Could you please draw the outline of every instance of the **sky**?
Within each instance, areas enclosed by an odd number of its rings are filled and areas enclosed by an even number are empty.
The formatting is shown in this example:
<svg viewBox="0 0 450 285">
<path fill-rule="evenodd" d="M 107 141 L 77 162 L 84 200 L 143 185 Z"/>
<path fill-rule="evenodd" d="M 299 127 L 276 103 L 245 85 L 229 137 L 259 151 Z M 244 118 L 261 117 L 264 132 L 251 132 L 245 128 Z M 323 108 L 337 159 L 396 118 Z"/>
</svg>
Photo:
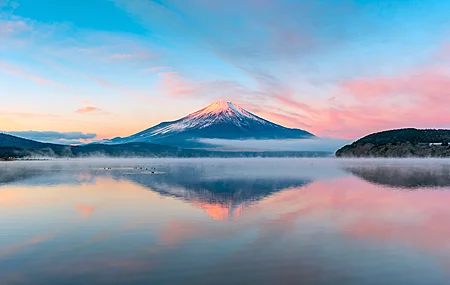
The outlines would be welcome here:
<svg viewBox="0 0 450 285">
<path fill-rule="evenodd" d="M 258 115 L 281 125 L 304 129 L 320 137 L 354 139 L 379 130 L 407 127 L 428 128 L 450 128 L 450 31 L 450 0 L 177 0 L 0 0 L 0 130 L 30 137 L 50 137 L 71 142 L 131 135 L 163 121 L 175 120 L 219 100 L 231 101 Z"/>
</svg>

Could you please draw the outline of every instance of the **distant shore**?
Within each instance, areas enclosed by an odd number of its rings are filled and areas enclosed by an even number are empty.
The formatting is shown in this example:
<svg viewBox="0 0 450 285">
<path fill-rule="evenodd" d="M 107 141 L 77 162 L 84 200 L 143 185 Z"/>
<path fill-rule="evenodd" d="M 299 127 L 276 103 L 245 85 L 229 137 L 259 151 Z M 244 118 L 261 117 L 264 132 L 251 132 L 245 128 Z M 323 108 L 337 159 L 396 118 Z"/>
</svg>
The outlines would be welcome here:
<svg viewBox="0 0 450 285">
<path fill-rule="evenodd" d="M 50 158 L 0 158 L 0 161 L 4 161 L 8 162 L 15 161 L 43 161 L 54 160 Z"/>
<path fill-rule="evenodd" d="M 449 144 L 450 138 L 450 130 L 429 130 L 407 129 L 401 129 L 397 130 L 393 130 L 376 133 L 366 136 L 352 143 L 343 147 L 336 152 L 336 157 L 361 158 L 359 157 L 372 158 L 450 158 L 450 148 Z"/>
</svg>

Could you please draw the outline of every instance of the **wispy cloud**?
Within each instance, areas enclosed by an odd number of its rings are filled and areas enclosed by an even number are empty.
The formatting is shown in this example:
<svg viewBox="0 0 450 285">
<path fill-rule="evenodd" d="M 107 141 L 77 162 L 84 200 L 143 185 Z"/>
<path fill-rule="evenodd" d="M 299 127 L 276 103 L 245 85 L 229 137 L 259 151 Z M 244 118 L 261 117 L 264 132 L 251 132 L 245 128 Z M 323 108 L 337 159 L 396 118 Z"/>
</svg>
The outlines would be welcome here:
<svg viewBox="0 0 450 285">
<path fill-rule="evenodd" d="M 109 57 L 110 59 L 121 60 L 136 60 L 140 59 L 140 60 L 144 59 L 148 59 L 156 56 L 148 52 L 140 51 L 142 52 L 132 53 L 115 53 L 110 55 Z"/>
<path fill-rule="evenodd" d="M 98 114 L 105 115 L 109 114 L 109 113 L 103 110 L 93 106 L 87 106 L 85 107 L 80 108 L 76 110 L 75 109 L 75 113 L 80 114 L 88 114 L 86 113 L 94 114 Z"/>
<path fill-rule="evenodd" d="M 17 66 L 11 65 L 5 62 L 0 61 L 0 71 L 8 74 L 24 78 L 39 84 L 42 84 L 54 87 L 58 87 L 60 88 L 65 86 L 61 84 L 53 81 L 33 74 Z"/>
<path fill-rule="evenodd" d="M 159 80 L 157 88 L 163 92 L 167 97 L 172 98 L 197 99 L 206 99 L 210 102 L 220 100 L 238 100 L 243 101 L 242 97 L 245 101 L 247 95 L 254 95 L 254 91 L 247 88 L 238 82 L 231 80 L 194 80 L 179 72 L 173 71 L 163 71 L 158 72 Z"/>
<path fill-rule="evenodd" d="M 167 96 L 171 97 L 175 97 L 191 95 L 195 93 L 196 89 L 191 82 L 190 83 L 182 77 L 180 75 L 178 72 L 170 71 L 165 72 L 159 72 L 158 75 L 161 78 L 160 83 L 160 87 Z"/>
<path fill-rule="evenodd" d="M 245 103 L 244 102 L 244 106 L 249 110 L 257 114 L 262 117 L 275 122 L 284 126 L 291 127 L 310 129 L 312 126 L 304 122 L 304 121 L 308 120 L 303 117 L 303 116 L 282 110 L 281 109 L 268 106 L 264 106 Z"/>
<path fill-rule="evenodd" d="M 146 71 L 151 72 L 158 72 L 166 70 L 170 70 L 172 68 L 168 66 L 153 66 L 155 67 L 147 68 Z"/>
<path fill-rule="evenodd" d="M 113 84 L 107 80 L 96 76 L 94 76 L 87 74 L 83 74 L 84 77 L 91 80 L 100 85 L 104 87 L 111 87 Z"/>
<path fill-rule="evenodd" d="M 85 107 L 75 110 L 75 113 L 83 114 L 86 113 L 98 111 L 99 109 L 95 107 L 91 106 L 86 106 L 88 107 Z"/>
<path fill-rule="evenodd" d="M 115 59 L 128 59 L 135 58 L 135 56 L 131 54 L 125 54 L 121 53 L 123 54 L 112 54 L 110 57 L 110 58 Z"/>
</svg>

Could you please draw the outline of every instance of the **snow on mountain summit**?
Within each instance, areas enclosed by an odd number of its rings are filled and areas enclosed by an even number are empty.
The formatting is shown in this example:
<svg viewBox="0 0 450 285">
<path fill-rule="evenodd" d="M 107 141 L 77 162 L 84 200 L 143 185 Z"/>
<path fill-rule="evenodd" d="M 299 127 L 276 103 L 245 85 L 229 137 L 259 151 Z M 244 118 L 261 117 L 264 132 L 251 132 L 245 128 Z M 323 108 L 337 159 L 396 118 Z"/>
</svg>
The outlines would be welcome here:
<svg viewBox="0 0 450 285">
<path fill-rule="evenodd" d="M 202 119 L 200 120 L 205 120 L 204 125 L 208 125 L 210 123 L 218 122 L 222 121 L 237 124 L 235 125 L 240 125 L 243 120 L 246 119 L 255 120 L 264 123 L 265 121 L 242 108 L 238 105 L 231 102 L 218 101 L 200 110 L 189 115 L 182 119 L 195 120 Z"/>
<path fill-rule="evenodd" d="M 254 116 L 236 104 L 234 104 L 231 102 L 221 101 L 217 101 L 219 102 L 215 102 L 208 106 L 198 111 L 187 116 L 188 117 L 192 118 L 202 116 L 206 116 L 213 115 L 218 116 L 222 115 L 235 116 L 242 116 L 250 118 L 253 118 Z"/>
</svg>

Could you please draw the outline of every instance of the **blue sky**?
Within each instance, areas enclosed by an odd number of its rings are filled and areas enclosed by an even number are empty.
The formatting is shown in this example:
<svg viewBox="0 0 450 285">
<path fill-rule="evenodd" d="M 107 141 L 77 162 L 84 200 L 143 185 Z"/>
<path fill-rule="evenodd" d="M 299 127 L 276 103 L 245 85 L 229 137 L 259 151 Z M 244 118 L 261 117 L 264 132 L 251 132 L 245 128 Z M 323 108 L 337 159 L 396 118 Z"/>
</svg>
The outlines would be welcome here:
<svg viewBox="0 0 450 285">
<path fill-rule="evenodd" d="M 426 0 L 327 0 L 213 0 L 65 0 L 0 0 L 0 131 L 44 131 L 92 133 L 101 138 L 129 135 L 163 121 L 176 119 L 218 100 L 230 100 L 259 115 L 283 125 L 305 129 L 321 136 L 353 138 L 383 129 L 403 127 L 450 127 L 445 105 L 450 102 L 450 83 L 448 65 L 450 58 L 450 1 Z"/>
</svg>

